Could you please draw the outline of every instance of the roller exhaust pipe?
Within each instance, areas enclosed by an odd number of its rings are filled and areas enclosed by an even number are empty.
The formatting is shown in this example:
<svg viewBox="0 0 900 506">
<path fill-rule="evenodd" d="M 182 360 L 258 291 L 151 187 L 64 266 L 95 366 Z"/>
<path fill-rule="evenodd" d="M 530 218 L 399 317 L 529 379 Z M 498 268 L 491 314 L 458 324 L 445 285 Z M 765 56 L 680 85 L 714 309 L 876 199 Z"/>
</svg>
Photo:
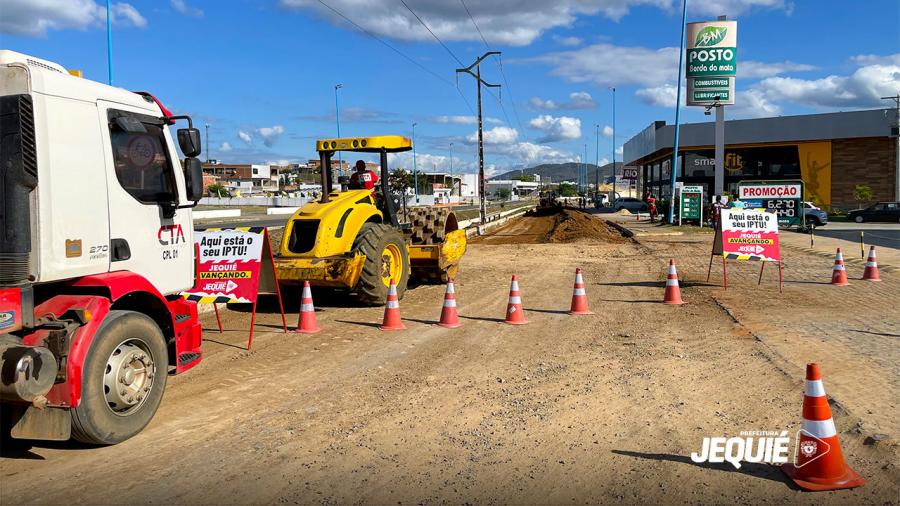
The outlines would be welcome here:
<svg viewBox="0 0 900 506">
<path fill-rule="evenodd" d="M 7 401 L 31 403 L 42 399 L 54 385 L 58 370 L 58 363 L 52 352 L 48 348 L 5 344 L 0 344 L 0 399 Z"/>
</svg>

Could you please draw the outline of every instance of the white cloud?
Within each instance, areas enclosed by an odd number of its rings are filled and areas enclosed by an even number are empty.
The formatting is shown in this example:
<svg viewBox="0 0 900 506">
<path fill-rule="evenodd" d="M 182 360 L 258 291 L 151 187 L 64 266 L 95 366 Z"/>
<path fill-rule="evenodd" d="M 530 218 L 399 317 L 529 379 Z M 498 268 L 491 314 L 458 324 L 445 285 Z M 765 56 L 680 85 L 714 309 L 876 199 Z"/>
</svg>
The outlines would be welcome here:
<svg viewBox="0 0 900 506">
<path fill-rule="evenodd" d="M 433 122 L 442 124 L 471 125 L 477 124 L 477 116 L 456 115 L 444 116 L 437 116 L 432 118 Z M 483 118 L 483 122 L 489 124 L 499 124 L 503 122 L 497 118 L 488 117 Z"/>
<path fill-rule="evenodd" d="M 233 149 L 229 142 L 224 142 L 218 147 L 218 151 L 223 152 L 229 152 Z"/>
<path fill-rule="evenodd" d="M 263 140 L 263 144 L 268 147 L 272 147 L 277 140 L 284 132 L 284 128 L 280 125 L 276 125 L 272 127 L 265 127 L 259 128 L 255 131 Z"/>
<path fill-rule="evenodd" d="M 673 0 L 557 0 L 550 2 L 546 0 L 467 0 L 466 4 L 491 45 L 528 45 L 547 30 L 560 27 L 571 27 L 579 16 L 601 15 L 616 22 L 627 15 L 633 6 L 651 5 L 667 13 L 672 13 Z M 398 6 L 396 0 L 328 0 L 327 5 L 345 14 L 356 23 L 375 34 L 396 39 L 434 42 L 432 37 L 410 12 Z M 413 2 L 412 7 L 438 37 L 446 41 L 467 41 L 480 42 L 480 38 L 466 12 L 456 0 Z M 710 15 L 725 13 L 736 16 L 755 8 L 786 8 L 785 0 L 723 0 L 715 2 L 698 2 L 692 5 L 692 13 Z M 282 7 L 293 10 L 312 10 L 339 26 L 351 29 L 345 20 L 316 0 L 279 0 Z"/>
<path fill-rule="evenodd" d="M 762 80 L 756 87 L 769 101 L 787 101 L 808 106 L 841 108 L 852 107 L 876 107 L 883 104 L 879 97 L 893 95 L 900 91 L 900 65 L 896 64 L 885 65 L 875 64 L 859 68 L 853 74 L 846 76 L 830 75 L 823 78 L 809 80 L 783 77 L 773 77 Z"/>
<path fill-rule="evenodd" d="M 237 135 L 239 139 L 243 141 L 248 144 L 252 144 L 252 138 L 250 134 L 242 130 L 239 130 Z"/>
<path fill-rule="evenodd" d="M 895 53 L 897 54 L 883 56 L 871 54 L 863 55 L 858 55 L 851 57 L 851 61 L 859 65 L 870 65 L 874 64 L 885 65 L 900 65 L 900 53 Z"/>
<path fill-rule="evenodd" d="M 615 150 L 615 154 L 618 155 L 620 162 L 623 155 L 624 149 L 623 151 L 623 146 L 619 145 Z"/>
<path fill-rule="evenodd" d="M 205 14 L 201 9 L 188 5 L 185 0 L 171 0 L 171 4 L 174 9 L 178 12 L 185 15 L 195 17 L 201 17 Z"/>
<path fill-rule="evenodd" d="M 592 82 L 600 86 L 634 84 L 646 87 L 658 86 L 666 82 L 674 82 L 677 77 L 678 50 L 672 46 L 658 49 L 618 46 L 606 43 L 601 43 L 570 51 L 555 52 L 527 59 L 515 60 L 516 63 L 541 63 L 551 66 L 551 73 L 572 82 Z"/>
<path fill-rule="evenodd" d="M 737 78 L 747 79 L 771 77 L 787 73 L 812 71 L 816 69 L 814 65 L 796 63 L 789 61 L 770 63 L 751 61 L 739 61 L 737 69 Z"/>
<path fill-rule="evenodd" d="M 556 42 L 560 44 L 560 45 L 573 47 L 581 45 L 583 43 L 583 39 L 573 36 L 563 36 L 555 35 L 551 38 Z"/>
<path fill-rule="evenodd" d="M 529 126 L 542 131 L 544 135 L 537 141 L 541 143 L 577 139 L 581 137 L 581 120 L 577 118 L 565 116 L 556 117 L 549 115 L 541 115 L 530 120 Z"/>
<path fill-rule="evenodd" d="M 661 86 L 640 89 L 635 92 L 636 96 L 649 105 L 664 107 L 670 107 L 675 108 L 676 102 L 675 85 L 666 83 Z M 685 90 L 683 86 L 681 88 L 681 104 L 685 105 Z"/>
<path fill-rule="evenodd" d="M 518 131 L 514 128 L 499 126 L 483 131 L 483 143 L 487 145 L 510 144 L 515 142 L 518 138 Z M 477 131 L 467 136 L 466 141 L 469 143 L 477 143 Z"/>
<path fill-rule="evenodd" d="M 106 8 L 92 0 L 68 0 L 63 2 L 51 0 L 0 0 L 0 32 L 20 36 L 44 36 L 51 30 L 75 29 L 80 30 L 100 27 L 106 22 Z M 122 27 L 132 26 L 142 28 L 147 26 L 147 21 L 134 7 L 127 3 L 114 3 L 112 7 L 112 21 L 114 25 Z"/>
<path fill-rule="evenodd" d="M 550 110 L 555 110 L 560 107 L 552 100 L 545 100 L 538 97 L 533 97 L 529 100 L 529 104 L 535 109 Z"/>
<path fill-rule="evenodd" d="M 735 105 L 727 107 L 727 112 L 730 117 L 737 118 L 749 118 L 770 117 L 780 115 L 782 111 L 780 106 L 771 102 L 762 90 L 752 88 L 748 90 L 738 90 L 735 94 Z"/>
<path fill-rule="evenodd" d="M 545 100 L 538 97 L 532 97 L 529 101 L 530 106 L 535 109 L 550 110 L 564 109 L 568 110 L 591 109 L 597 107 L 597 103 L 588 92 L 581 91 L 577 92 L 573 92 L 568 95 L 569 101 L 558 103 L 552 100 Z"/>
<path fill-rule="evenodd" d="M 145 18 L 141 15 L 139 11 L 131 5 L 127 3 L 116 3 L 111 6 L 112 14 L 112 22 L 124 26 L 133 26 L 143 28 L 148 24 Z M 104 12 L 103 18 L 105 21 L 105 10 Z"/>
<path fill-rule="evenodd" d="M 571 153 L 556 149 L 549 146 L 527 142 L 523 142 L 501 147 L 496 151 L 519 161 L 519 163 L 529 166 L 544 163 L 560 163 L 577 161 L 579 157 Z"/>
<path fill-rule="evenodd" d="M 599 166 L 602 167 L 612 162 L 608 159 L 604 157 L 605 158 L 601 158 L 599 162 Z"/>
<path fill-rule="evenodd" d="M 601 135 L 606 138 L 610 138 L 614 135 L 614 131 L 612 127 L 608 125 L 605 125 L 601 131 Z"/>
</svg>

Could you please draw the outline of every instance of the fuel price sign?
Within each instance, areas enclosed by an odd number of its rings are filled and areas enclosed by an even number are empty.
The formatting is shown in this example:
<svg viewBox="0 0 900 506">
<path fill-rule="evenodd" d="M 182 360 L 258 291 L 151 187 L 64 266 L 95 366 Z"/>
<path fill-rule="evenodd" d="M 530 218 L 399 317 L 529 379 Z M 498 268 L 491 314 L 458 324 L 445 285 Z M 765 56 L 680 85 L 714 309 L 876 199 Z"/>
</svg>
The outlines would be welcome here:
<svg viewBox="0 0 900 506">
<path fill-rule="evenodd" d="M 745 203 L 745 208 L 758 209 L 764 209 L 776 213 L 778 217 L 778 226 L 783 227 L 798 227 L 803 226 L 804 221 L 802 201 L 803 191 L 803 181 L 779 181 L 775 182 L 761 181 L 741 181 L 738 187 L 738 198 Z"/>
</svg>

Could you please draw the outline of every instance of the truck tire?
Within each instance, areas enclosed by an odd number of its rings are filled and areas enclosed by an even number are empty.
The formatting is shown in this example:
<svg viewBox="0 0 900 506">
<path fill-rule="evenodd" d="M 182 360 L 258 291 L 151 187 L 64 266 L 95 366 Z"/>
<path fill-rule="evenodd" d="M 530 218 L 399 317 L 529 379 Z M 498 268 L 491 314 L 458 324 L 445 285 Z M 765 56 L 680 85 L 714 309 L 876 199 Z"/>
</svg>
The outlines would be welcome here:
<svg viewBox="0 0 900 506">
<path fill-rule="evenodd" d="M 72 434 L 75 439 L 90 444 L 107 445 L 119 443 L 139 433 L 151 420 L 159 407 L 166 384 L 168 368 L 168 356 L 165 338 L 158 325 L 146 315 L 131 311 L 111 311 L 102 323 L 90 347 L 83 365 L 81 402 L 72 412 Z"/>
<path fill-rule="evenodd" d="M 406 289 L 410 273 L 410 262 L 406 243 L 401 232 L 388 225 L 375 223 L 367 223 L 362 226 L 358 235 L 354 242 L 353 250 L 366 256 L 362 272 L 354 290 L 358 298 L 363 304 L 376 306 L 385 304 L 387 297 L 390 278 L 395 280 L 399 299 L 403 297 Z"/>
</svg>

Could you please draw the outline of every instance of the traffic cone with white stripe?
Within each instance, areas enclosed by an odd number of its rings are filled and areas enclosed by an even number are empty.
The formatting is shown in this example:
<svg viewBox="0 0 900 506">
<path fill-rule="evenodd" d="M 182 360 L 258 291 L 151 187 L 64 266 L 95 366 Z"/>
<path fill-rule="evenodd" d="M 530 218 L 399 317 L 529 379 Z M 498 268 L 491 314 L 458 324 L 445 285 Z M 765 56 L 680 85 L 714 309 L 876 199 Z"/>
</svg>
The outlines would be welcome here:
<svg viewBox="0 0 900 506">
<path fill-rule="evenodd" d="M 575 280 L 572 299 L 569 314 L 574 315 L 589 315 L 596 314 L 589 310 L 588 302 L 585 289 L 585 285 L 581 268 L 576 268 Z"/>
<path fill-rule="evenodd" d="M 301 305 L 296 332 L 306 334 L 313 334 L 321 331 L 317 324 L 314 305 L 312 298 L 310 285 L 308 281 L 304 281 L 304 283 L 301 300 Z"/>
<path fill-rule="evenodd" d="M 849 284 L 846 273 L 843 256 L 841 248 L 837 248 L 833 270 L 831 284 L 838 286 L 844 286 Z"/>
<path fill-rule="evenodd" d="M 383 331 L 396 330 L 405 330 L 406 328 L 401 319 L 398 294 L 395 281 L 391 279 L 384 313 L 383 322 L 379 328 Z"/>
<path fill-rule="evenodd" d="M 795 458 L 795 463 L 782 465 L 782 470 L 801 488 L 811 491 L 824 491 L 851 488 L 862 486 L 865 482 L 864 478 L 847 465 L 844 459 L 822 380 L 818 364 L 812 363 L 807 365 L 802 421 L 802 427 L 799 433 Z"/>
<path fill-rule="evenodd" d="M 676 269 L 674 259 L 671 259 L 669 264 L 663 303 L 671 305 L 680 305 L 684 303 L 681 297 L 680 288 Z"/>
<path fill-rule="evenodd" d="M 517 277 L 516 275 L 512 275 L 508 304 L 506 312 L 506 318 L 504 323 L 515 325 L 520 325 L 528 323 L 525 319 Z"/>
<path fill-rule="evenodd" d="M 876 257 L 875 247 L 873 244 L 870 248 L 862 280 L 873 281 L 881 281 L 877 264 Z"/>
<path fill-rule="evenodd" d="M 452 278 L 449 278 L 446 289 L 439 325 L 446 328 L 457 328 L 461 326 L 458 316 L 457 305 L 455 293 L 455 286 Z"/>
</svg>

